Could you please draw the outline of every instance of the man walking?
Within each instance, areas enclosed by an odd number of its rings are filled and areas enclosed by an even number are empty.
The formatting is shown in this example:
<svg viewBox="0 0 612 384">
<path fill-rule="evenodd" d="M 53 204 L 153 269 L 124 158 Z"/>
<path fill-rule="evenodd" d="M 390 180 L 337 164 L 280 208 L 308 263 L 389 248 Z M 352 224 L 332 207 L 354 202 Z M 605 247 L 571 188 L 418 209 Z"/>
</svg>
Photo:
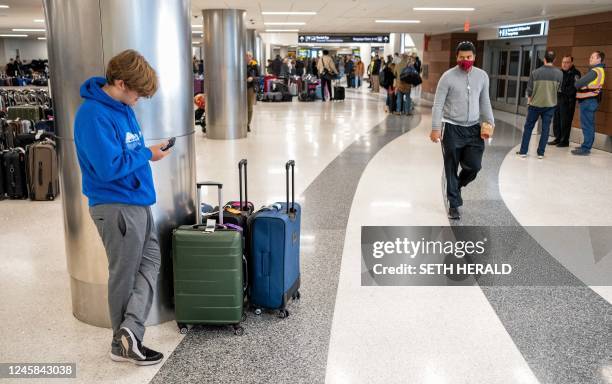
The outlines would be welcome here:
<svg viewBox="0 0 612 384">
<path fill-rule="evenodd" d="M 605 79 L 605 67 L 604 63 L 605 55 L 602 51 L 596 51 L 591 54 L 589 61 L 591 68 L 583 77 L 576 81 L 575 86 L 577 90 L 576 96 L 578 100 L 580 109 L 580 122 L 584 137 L 582 146 L 572 151 L 572 155 L 585 156 L 589 155 L 594 141 L 595 133 L 595 114 L 601 100 L 601 91 L 603 87 Z"/>
<path fill-rule="evenodd" d="M 446 181 L 446 192 L 449 205 L 448 218 L 455 220 L 460 219 L 461 215 L 458 208 L 464 204 L 461 195 L 461 188 L 466 186 L 475 179 L 481 167 L 482 158 L 484 151 L 484 138 L 487 134 L 481 133 L 481 122 L 494 125 L 494 118 L 489 96 L 489 78 L 486 72 L 473 66 L 476 55 L 476 48 L 472 42 L 465 41 L 458 44 L 456 51 L 457 66 L 446 71 L 439 80 L 437 87 L 432 110 L 432 130 L 429 138 L 434 142 L 439 142 L 441 137 Z M 457 173 L 461 165 L 461 173 Z"/>
<path fill-rule="evenodd" d="M 150 161 L 159 161 L 171 152 L 163 150 L 167 142 L 147 147 L 132 107 L 136 105 L 140 97 L 150 97 L 155 94 L 158 84 L 156 73 L 142 56 L 134 50 L 127 50 L 112 58 L 107 65 L 106 78 L 98 77 L 89 78 L 81 87 L 80 94 L 85 100 L 78 110 L 74 122 L 74 131 L 77 154 L 82 174 L 82 192 L 88 197 L 91 217 L 97 228 L 105 248 L 109 264 L 108 301 L 113 332 L 110 356 L 113 361 L 133 363 L 139 365 L 152 365 L 162 361 L 162 354 L 146 347 L 142 343 L 145 331 L 145 323 L 151 307 L 161 260 L 160 250 L 151 208 L 156 198 Z"/>
<path fill-rule="evenodd" d="M 572 122 L 573 120 L 576 103 L 576 92 L 575 83 L 581 76 L 580 72 L 576 69 L 573 63 L 573 57 L 569 55 L 563 57 L 562 64 L 563 80 L 557 96 L 558 101 L 553 122 L 553 130 L 555 139 L 547 144 L 559 147 L 568 147 Z"/>
<path fill-rule="evenodd" d="M 549 131 L 551 122 L 557 107 L 557 94 L 563 80 L 563 73 L 557 68 L 553 66 L 555 55 L 554 51 L 547 51 L 544 56 L 544 65 L 532 72 L 527 85 L 528 106 L 528 111 L 523 133 L 520 149 L 517 153 L 521 158 L 526 158 L 532 133 L 536 123 L 541 116 L 542 120 L 541 134 L 537 151 L 538 159 L 543 159 L 547 142 L 549 137 Z"/>
</svg>

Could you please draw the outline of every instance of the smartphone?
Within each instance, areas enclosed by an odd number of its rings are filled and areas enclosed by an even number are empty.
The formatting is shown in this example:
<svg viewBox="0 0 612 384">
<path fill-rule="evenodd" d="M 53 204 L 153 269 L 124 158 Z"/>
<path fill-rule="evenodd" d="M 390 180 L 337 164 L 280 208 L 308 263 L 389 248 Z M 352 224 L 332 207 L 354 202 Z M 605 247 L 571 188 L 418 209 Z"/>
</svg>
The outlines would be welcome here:
<svg viewBox="0 0 612 384">
<path fill-rule="evenodd" d="M 176 139 L 176 137 L 171 137 L 173 138 L 169 139 L 168 144 L 160 149 L 162 150 L 160 151 L 166 151 L 173 147 L 175 143 Z"/>
</svg>

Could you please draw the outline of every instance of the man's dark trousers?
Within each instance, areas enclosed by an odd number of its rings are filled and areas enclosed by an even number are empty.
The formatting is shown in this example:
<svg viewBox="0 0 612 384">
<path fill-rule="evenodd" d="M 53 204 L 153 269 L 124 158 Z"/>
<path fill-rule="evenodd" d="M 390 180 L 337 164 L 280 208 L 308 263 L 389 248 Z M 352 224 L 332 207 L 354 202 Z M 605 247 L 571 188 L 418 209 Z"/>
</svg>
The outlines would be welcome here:
<svg viewBox="0 0 612 384">
<path fill-rule="evenodd" d="M 558 103 L 553 123 L 553 130 L 556 141 L 561 145 L 569 145 L 569 141 L 576 104 L 576 98 L 562 94 L 558 94 Z"/>
<path fill-rule="evenodd" d="M 481 164 L 485 146 L 484 141 L 480 135 L 480 125 L 478 124 L 471 126 L 462 126 L 445 123 L 442 138 L 442 146 L 446 181 L 447 197 L 451 208 L 459 207 L 463 205 L 460 188 L 466 186 L 475 179 L 481 168 Z M 461 165 L 461 170 L 458 175 L 458 169 Z"/>
</svg>

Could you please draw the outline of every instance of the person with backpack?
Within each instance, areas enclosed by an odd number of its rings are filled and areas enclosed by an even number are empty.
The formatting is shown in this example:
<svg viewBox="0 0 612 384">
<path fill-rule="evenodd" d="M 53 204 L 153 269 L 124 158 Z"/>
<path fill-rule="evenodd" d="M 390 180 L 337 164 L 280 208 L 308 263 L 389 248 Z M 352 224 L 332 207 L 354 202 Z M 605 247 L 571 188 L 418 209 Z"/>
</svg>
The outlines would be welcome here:
<svg viewBox="0 0 612 384">
<path fill-rule="evenodd" d="M 319 60 L 317 67 L 318 71 L 320 75 L 321 83 L 321 88 L 322 100 L 323 102 L 327 101 L 325 91 L 327 89 L 331 101 L 333 96 L 332 89 L 332 81 L 338 74 L 336 67 L 333 60 L 329 55 L 329 50 L 323 50 L 323 56 Z"/>
<path fill-rule="evenodd" d="M 405 74 L 406 70 L 410 64 L 409 58 L 407 54 L 403 52 L 400 63 L 395 66 L 395 88 L 396 106 L 394 114 L 398 115 L 405 114 L 407 115 L 411 113 L 411 102 L 410 97 L 411 85 L 406 81 L 402 79 L 402 74 Z"/>
</svg>

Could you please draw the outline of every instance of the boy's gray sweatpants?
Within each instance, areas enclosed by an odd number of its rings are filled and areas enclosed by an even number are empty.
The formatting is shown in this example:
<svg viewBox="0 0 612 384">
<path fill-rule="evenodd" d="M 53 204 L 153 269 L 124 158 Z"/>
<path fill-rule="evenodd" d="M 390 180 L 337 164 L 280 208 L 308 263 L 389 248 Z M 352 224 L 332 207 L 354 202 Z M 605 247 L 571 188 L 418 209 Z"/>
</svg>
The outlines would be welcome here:
<svg viewBox="0 0 612 384">
<path fill-rule="evenodd" d="M 150 207 L 119 204 L 105 204 L 90 207 L 90 214 L 97 228 L 105 248 L 109 265 L 108 298 L 113 333 L 114 337 L 122 326 L 129 328 L 139 340 L 143 340 L 145 329 L 144 324 L 150 310 L 160 266 L 161 257 L 157 234 Z"/>
</svg>

